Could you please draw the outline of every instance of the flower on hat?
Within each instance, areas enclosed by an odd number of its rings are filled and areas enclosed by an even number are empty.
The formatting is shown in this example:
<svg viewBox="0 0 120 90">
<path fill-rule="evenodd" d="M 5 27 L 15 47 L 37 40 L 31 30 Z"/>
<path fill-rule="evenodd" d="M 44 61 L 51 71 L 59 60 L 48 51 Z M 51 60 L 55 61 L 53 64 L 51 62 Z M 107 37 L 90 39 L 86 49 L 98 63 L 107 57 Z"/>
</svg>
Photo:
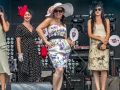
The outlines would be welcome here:
<svg viewBox="0 0 120 90">
<path fill-rule="evenodd" d="M 47 14 L 50 14 L 54 8 L 53 6 L 50 6 L 47 11 Z"/>
<path fill-rule="evenodd" d="M 25 6 L 18 6 L 18 15 L 22 17 L 24 17 L 24 15 L 27 9 L 27 5 L 23 5 Z"/>
</svg>

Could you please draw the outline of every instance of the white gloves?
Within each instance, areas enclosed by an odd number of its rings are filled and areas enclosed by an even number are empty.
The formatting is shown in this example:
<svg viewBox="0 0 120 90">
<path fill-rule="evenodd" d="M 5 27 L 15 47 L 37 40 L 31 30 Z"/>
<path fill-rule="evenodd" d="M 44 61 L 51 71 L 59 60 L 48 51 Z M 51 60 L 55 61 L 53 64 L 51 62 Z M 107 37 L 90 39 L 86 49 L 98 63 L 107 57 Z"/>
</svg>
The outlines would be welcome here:
<svg viewBox="0 0 120 90">
<path fill-rule="evenodd" d="M 23 53 L 18 53 L 18 59 L 21 63 L 23 60 Z"/>
<path fill-rule="evenodd" d="M 42 44 L 43 43 L 42 38 L 40 41 L 39 39 L 39 44 Z"/>
</svg>

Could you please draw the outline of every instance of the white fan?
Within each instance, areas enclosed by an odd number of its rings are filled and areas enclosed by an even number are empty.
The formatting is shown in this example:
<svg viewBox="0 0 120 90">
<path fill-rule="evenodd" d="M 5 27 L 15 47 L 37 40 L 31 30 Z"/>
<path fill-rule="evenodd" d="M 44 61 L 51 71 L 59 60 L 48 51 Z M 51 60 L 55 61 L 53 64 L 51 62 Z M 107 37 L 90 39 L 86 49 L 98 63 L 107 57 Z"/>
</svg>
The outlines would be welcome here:
<svg viewBox="0 0 120 90">
<path fill-rule="evenodd" d="M 72 28 L 70 31 L 70 38 L 72 41 L 76 41 L 78 39 L 79 35 L 78 30 L 76 28 Z"/>
</svg>

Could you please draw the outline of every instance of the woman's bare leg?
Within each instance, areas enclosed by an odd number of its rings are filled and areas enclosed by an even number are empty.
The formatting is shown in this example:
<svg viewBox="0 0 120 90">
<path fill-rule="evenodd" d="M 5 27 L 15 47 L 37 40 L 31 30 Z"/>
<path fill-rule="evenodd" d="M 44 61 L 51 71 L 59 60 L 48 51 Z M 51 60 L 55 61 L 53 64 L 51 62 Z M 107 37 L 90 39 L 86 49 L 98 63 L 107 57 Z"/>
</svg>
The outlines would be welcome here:
<svg viewBox="0 0 120 90">
<path fill-rule="evenodd" d="M 107 71 L 103 70 L 105 71 L 101 71 L 101 79 L 102 89 L 100 90 L 105 90 L 106 81 L 107 77 Z"/>
<path fill-rule="evenodd" d="M 56 67 L 55 72 L 53 76 L 53 90 L 58 90 L 58 87 L 62 88 L 60 87 L 61 81 L 61 77 L 63 76 L 64 68 L 57 68 Z"/>
<path fill-rule="evenodd" d="M 6 75 L 7 74 L 4 73 L 0 74 L 0 78 L 1 84 L 2 89 L 0 90 L 5 90 L 6 79 Z"/>
<path fill-rule="evenodd" d="M 95 80 L 96 89 L 99 90 L 100 90 L 100 86 L 99 79 L 99 72 L 97 71 L 93 71 L 94 80 Z"/>
<path fill-rule="evenodd" d="M 62 75 L 58 84 L 57 90 L 61 90 L 62 85 L 63 81 L 63 75 Z"/>
</svg>

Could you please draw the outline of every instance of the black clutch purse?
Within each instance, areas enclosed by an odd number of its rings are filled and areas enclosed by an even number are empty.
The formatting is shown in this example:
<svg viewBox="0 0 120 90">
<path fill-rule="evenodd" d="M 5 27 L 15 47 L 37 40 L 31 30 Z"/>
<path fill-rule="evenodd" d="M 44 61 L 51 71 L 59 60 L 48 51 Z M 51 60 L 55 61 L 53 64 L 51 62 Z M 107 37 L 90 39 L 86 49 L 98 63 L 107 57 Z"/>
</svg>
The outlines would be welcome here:
<svg viewBox="0 0 120 90">
<path fill-rule="evenodd" d="M 106 49 L 110 49 L 110 45 L 108 43 L 106 46 Z M 100 48 L 103 43 L 99 43 L 98 45 L 98 49 L 100 49 Z"/>
</svg>

